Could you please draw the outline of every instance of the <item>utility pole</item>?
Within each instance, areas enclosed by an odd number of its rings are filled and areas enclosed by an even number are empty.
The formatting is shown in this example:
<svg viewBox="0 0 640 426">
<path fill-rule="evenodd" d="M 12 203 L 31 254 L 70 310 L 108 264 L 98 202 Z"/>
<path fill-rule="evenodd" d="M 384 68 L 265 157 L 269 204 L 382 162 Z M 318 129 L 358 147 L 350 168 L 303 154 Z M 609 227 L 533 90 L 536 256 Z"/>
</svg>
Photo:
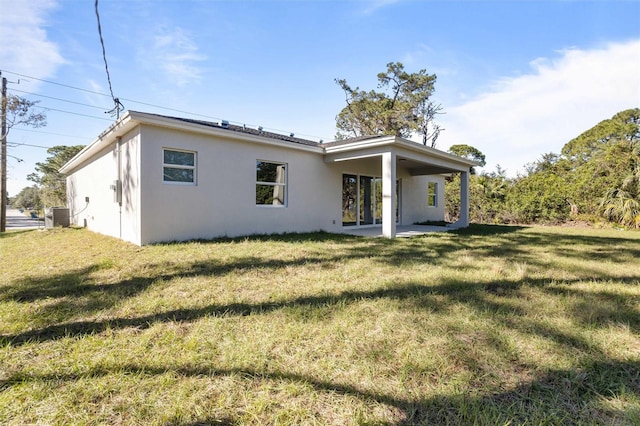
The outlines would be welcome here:
<svg viewBox="0 0 640 426">
<path fill-rule="evenodd" d="M 7 187 L 6 183 L 7 175 L 7 125 L 6 121 L 7 109 L 7 79 L 2 76 L 1 115 L 1 131 L 0 135 L 1 139 L 1 156 L 0 160 L 1 164 L 0 189 L 0 232 L 6 232 L 6 208 L 7 200 L 6 196 L 7 192 Z"/>
</svg>

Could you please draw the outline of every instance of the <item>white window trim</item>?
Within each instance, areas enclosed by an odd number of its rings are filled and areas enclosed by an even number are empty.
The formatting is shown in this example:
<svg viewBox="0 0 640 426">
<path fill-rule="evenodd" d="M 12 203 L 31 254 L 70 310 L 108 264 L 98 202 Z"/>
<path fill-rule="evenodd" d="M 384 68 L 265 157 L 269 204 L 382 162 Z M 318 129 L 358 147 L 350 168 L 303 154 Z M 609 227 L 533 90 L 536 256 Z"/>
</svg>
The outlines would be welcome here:
<svg viewBox="0 0 640 426">
<path fill-rule="evenodd" d="M 163 175 L 162 180 L 164 184 L 172 185 L 187 186 L 197 186 L 197 152 L 189 150 L 173 148 L 163 147 L 162 152 L 162 159 Z M 171 151 L 178 152 L 189 153 L 194 155 L 194 166 L 182 165 L 170 164 L 164 163 L 164 155 L 165 151 Z M 183 169 L 193 170 L 193 182 L 167 181 L 164 178 L 164 168 Z"/>
<path fill-rule="evenodd" d="M 284 203 L 280 205 L 268 204 L 259 204 L 255 203 L 255 206 L 259 208 L 287 208 L 289 199 L 288 194 L 288 178 L 289 168 L 288 163 L 279 161 L 266 160 L 262 159 L 256 159 L 256 166 L 258 162 L 259 162 L 285 166 L 284 184 L 282 184 L 275 182 L 270 182 L 258 181 L 256 173 L 254 189 L 254 196 L 255 194 L 255 188 L 257 185 L 278 187 L 282 187 L 284 192 Z M 254 168 L 254 174 L 256 171 Z"/>
</svg>

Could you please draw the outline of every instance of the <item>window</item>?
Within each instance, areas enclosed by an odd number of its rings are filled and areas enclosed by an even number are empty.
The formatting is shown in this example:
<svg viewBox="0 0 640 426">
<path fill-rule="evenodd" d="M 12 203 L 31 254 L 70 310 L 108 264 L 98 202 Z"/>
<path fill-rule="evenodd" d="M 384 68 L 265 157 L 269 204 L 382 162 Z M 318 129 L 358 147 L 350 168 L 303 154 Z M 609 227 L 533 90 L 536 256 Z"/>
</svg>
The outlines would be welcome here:
<svg viewBox="0 0 640 426">
<path fill-rule="evenodd" d="M 438 186 L 437 182 L 428 182 L 427 204 L 430 207 L 437 207 L 438 203 L 438 198 L 437 194 Z"/>
<path fill-rule="evenodd" d="M 196 152 L 163 149 L 163 181 L 167 183 L 184 184 L 188 184 L 195 185 L 196 167 Z"/>
<path fill-rule="evenodd" d="M 286 185 L 287 177 L 286 173 L 287 165 L 284 163 L 276 163 L 258 160 L 256 162 L 256 205 L 286 206 Z"/>
</svg>

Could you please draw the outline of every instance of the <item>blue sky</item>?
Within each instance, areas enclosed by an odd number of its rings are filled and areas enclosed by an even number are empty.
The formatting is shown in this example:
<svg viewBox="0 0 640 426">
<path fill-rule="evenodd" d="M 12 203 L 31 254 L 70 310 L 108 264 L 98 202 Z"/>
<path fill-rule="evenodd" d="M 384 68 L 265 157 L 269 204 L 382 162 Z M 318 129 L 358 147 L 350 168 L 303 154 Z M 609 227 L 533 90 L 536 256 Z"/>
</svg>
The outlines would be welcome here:
<svg viewBox="0 0 640 426">
<path fill-rule="evenodd" d="M 341 78 L 364 89 L 375 89 L 377 72 L 384 71 L 388 62 L 400 61 L 410 73 L 423 69 L 438 76 L 433 100 L 442 105 L 445 113 L 437 118 L 444 130 L 436 147 L 444 150 L 456 143 L 473 145 L 487 155 L 486 171 L 493 171 L 498 163 L 513 177 L 545 152 L 559 152 L 564 144 L 592 126 L 622 110 L 640 106 L 640 1 L 599 1 L 455 1 L 368 0 L 356 1 L 216 1 L 100 0 L 99 11 L 113 91 L 127 109 L 198 118 L 222 119 L 318 140 L 331 140 L 335 134 L 335 115 L 345 106 L 344 95 L 333 79 Z M 107 82 L 93 0 L 0 0 L 0 68 L 9 80 L 9 92 L 34 100 L 47 109 L 48 125 L 40 129 L 13 128 L 9 136 L 8 187 L 11 196 L 32 183 L 25 178 L 47 156 L 45 146 L 89 144 L 113 119 L 105 112 L 113 107 Z"/>
</svg>

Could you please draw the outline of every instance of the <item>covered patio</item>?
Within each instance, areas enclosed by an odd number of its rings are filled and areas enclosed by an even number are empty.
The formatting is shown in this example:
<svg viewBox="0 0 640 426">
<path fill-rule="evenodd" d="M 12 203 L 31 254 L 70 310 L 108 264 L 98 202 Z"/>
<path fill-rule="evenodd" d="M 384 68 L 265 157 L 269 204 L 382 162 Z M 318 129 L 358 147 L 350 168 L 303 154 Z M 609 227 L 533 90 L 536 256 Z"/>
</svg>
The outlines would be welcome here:
<svg viewBox="0 0 640 426">
<path fill-rule="evenodd" d="M 380 158 L 382 189 L 382 215 L 381 226 L 365 227 L 343 227 L 343 233 L 354 235 L 383 236 L 387 238 L 414 236 L 429 232 L 440 232 L 452 229 L 469 227 L 469 175 L 471 167 L 478 165 L 474 161 L 463 158 L 395 136 L 371 136 L 325 144 L 325 163 L 356 161 L 369 158 Z M 429 227 L 396 222 L 396 208 L 398 204 L 398 196 L 396 192 L 397 173 L 400 168 L 408 171 L 411 176 L 460 174 L 460 219 L 448 227 Z"/>
</svg>

